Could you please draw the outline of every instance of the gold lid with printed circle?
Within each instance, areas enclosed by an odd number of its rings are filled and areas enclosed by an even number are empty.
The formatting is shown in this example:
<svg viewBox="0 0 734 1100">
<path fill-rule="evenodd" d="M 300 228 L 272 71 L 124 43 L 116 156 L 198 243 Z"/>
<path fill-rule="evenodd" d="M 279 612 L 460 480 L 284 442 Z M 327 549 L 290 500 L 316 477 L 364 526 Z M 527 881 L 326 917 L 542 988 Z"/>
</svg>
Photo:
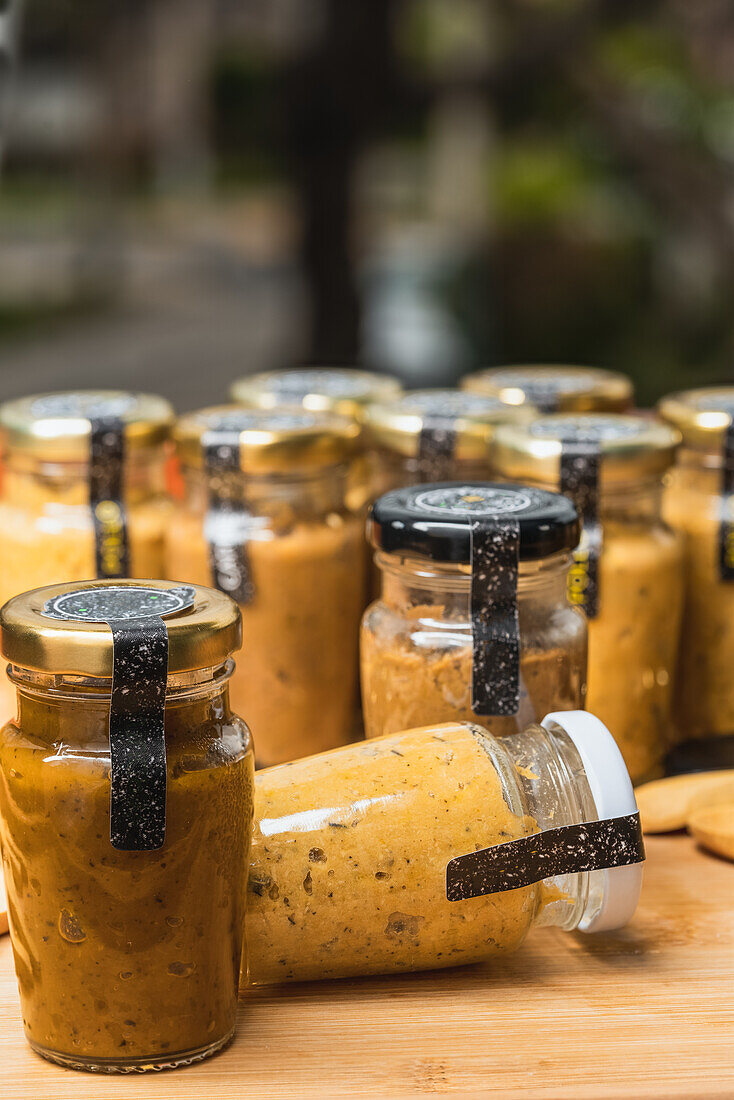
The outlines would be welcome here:
<svg viewBox="0 0 734 1100">
<path fill-rule="evenodd" d="M 173 431 L 179 457 L 184 465 L 198 467 L 205 465 L 205 450 L 208 444 L 227 438 L 239 447 L 240 468 L 246 474 L 270 474 L 294 472 L 325 467 L 347 461 L 360 450 L 363 427 L 353 419 L 331 413 L 310 411 L 303 408 L 250 409 L 235 405 L 224 405 L 203 409 L 180 418 Z"/>
<path fill-rule="evenodd" d="M 123 424 L 126 449 L 139 449 L 164 443 L 170 436 L 175 413 L 167 400 L 154 395 L 114 390 L 77 390 L 45 393 L 6 402 L 0 405 L 0 440 L 4 451 L 50 462 L 58 461 L 83 462 L 88 460 L 93 419 L 112 417 L 119 418 Z"/>
<path fill-rule="evenodd" d="M 598 446 L 601 458 L 600 477 L 601 486 L 633 482 L 641 478 L 661 477 L 673 462 L 681 437 L 675 429 L 652 418 L 626 414 L 592 413 L 588 414 L 555 414 L 539 417 L 527 425 L 506 425 L 498 428 L 490 445 L 490 459 L 499 475 L 513 481 L 527 481 L 555 487 L 559 482 L 561 454 L 564 444 Z"/>
<path fill-rule="evenodd" d="M 125 590 L 128 597 L 138 588 L 150 603 L 148 614 L 156 614 L 162 606 L 169 639 L 168 672 L 179 673 L 222 665 L 242 644 L 241 614 L 236 603 L 223 593 L 206 587 L 156 580 L 123 580 L 64 583 L 36 589 L 12 598 L 0 610 L 0 650 L 9 664 L 44 673 L 109 678 L 113 670 L 113 637 L 106 622 L 57 617 L 49 612 L 49 606 L 79 595 L 83 597 L 101 591 Z M 167 613 L 166 608 L 174 608 L 173 613 Z"/>
<path fill-rule="evenodd" d="M 657 409 L 660 416 L 680 431 L 684 446 L 718 455 L 721 451 L 725 433 L 734 422 L 734 386 L 720 386 L 681 391 L 665 397 L 659 403 Z"/>
<path fill-rule="evenodd" d="M 313 411 L 327 411 L 361 419 L 366 408 L 374 402 L 390 402 L 403 392 L 402 383 L 389 375 L 352 368 L 328 367 L 315 367 L 264 372 L 238 380 L 231 385 L 230 394 L 233 401 L 246 407 L 271 409 L 284 406 L 301 407 Z"/>
<path fill-rule="evenodd" d="M 492 367 L 469 375 L 462 380 L 462 388 L 474 392 L 491 394 L 512 405 L 533 404 L 542 412 L 584 412 L 603 411 L 622 412 L 631 407 L 633 400 L 633 384 L 625 374 L 601 368 L 565 365 L 532 365 Z"/>
<path fill-rule="evenodd" d="M 389 403 L 378 403 L 370 406 L 365 412 L 365 430 L 370 441 L 380 447 L 405 457 L 417 457 L 419 450 L 421 433 L 426 429 L 444 427 L 455 432 L 455 457 L 460 460 L 486 460 L 489 442 L 498 426 L 506 423 L 527 422 L 538 413 L 532 406 L 512 406 L 493 396 L 456 389 L 425 389 L 408 392 Z"/>
</svg>

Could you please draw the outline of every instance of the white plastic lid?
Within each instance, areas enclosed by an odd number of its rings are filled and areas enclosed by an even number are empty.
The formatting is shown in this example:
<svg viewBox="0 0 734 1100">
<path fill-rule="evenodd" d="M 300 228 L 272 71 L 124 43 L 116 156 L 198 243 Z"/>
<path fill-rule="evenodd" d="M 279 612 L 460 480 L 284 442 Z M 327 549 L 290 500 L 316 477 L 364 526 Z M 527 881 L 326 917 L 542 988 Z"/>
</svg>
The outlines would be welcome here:
<svg viewBox="0 0 734 1100">
<path fill-rule="evenodd" d="M 581 758 L 595 803 L 599 820 L 630 815 L 638 810 L 633 788 L 624 760 L 609 730 L 596 716 L 582 710 L 549 713 L 540 724 L 548 730 L 550 723 L 555 723 L 562 728 L 573 742 Z M 627 924 L 634 914 L 642 887 L 643 867 L 641 863 L 594 872 L 602 884 L 600 906 L 590 917 L 582 919 L 578 930 L 585 932 L 599 932 L 617 929 Z"/>
</svg>

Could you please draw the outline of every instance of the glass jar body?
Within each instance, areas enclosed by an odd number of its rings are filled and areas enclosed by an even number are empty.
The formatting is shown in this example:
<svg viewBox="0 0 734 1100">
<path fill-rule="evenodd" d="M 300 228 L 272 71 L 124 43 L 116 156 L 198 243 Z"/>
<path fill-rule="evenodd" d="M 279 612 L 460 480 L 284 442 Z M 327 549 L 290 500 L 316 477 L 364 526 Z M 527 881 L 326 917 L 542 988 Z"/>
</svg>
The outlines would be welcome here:
<svg viewBox="0 0 734 1100">
<path fill-rule="evenodd" d="M 20 593 L 50 584 L 96 577 L 94 522 L 89 501 L 88 466 L 76 463 L 43 463 L 10 453 L 5 460 L 0 497 L 0 604 Z M 124 466 L 124 497 L 130 557 L 130 576 L 136 578 L 161 577 L 164 570 L 164 537 L 170 511 L 165 489 L 166 449 L 159 447 L 132 454 Z M 0 679 L 0 719 L 5 720 L 13 713 L 16 692 L 3 675 Z"/>
<path fill-rule="evenodd" d="M 256 477 L 235 473 L 230 486 L 232 498 L 239 501 L 252 519 L 252 534 L 245 545 L 254 591 L 252 598 L 242 609 L 245 642 L 232 681 L 233 708 L 246 714 L 254 736 L 258 766 L 271 765 L 346 743 L 354 737 L 357 703 L 358 636 L 366 589 L 363 521 L 344 503 L 349 470 L 339 466 L 313 475 Z M 206 481 L 201 471 L 186 469 L 186 500 L 170 522 L 167 555 L 168 578 L 212 585 L 209 550 L 204 531 L 208 501 Z"/>
<path fill-rule="evenodd" d="M 256 782 L 256 817 L 250 869 L 247 926 L 249 981 L 258 983 L 420 970 L 477 962 L 519 947 L 534 921 L 575 928 L 600 905 L 595 874 L 570 875 L 501 893 L 450 903 L 446 896 L 446 866 L 452 858 L 546 828 L 595 818 L 595 807 L 578 755 L 566 734 L 533 727 L 511 739 L 497 740 L 480 727 L 453 723 L 402 732 L 259 773 Z"/>
<path fill-rule="evenodd" d="M 682 609 L 683 561 L 680 537 L 660 519 L 661 485 L 655 483 L 641 486 L 621 486 L 613 493 L 605 493 L 601 499 L 602 549 L 599 570 L 599 615 L 589 620 L 589 652 L 587 707 L 612 730 L 634 783 L 658 775 L 663 756 L 673 742 L 672 703 Z"/>
<path fill-rule="evenodd" d="M 680 736 L 686 738 L 734 734 L 734 691 L 732 687 L 732 669 L 734 662 L 734 582 L 722 579 L 719 564 L 720 525 L 724 514 L 725 498 L 722 493 L 722 473 L 720 459 L 685 448 L 679 454 L 678 463 L 669 476 L 664 495 L 664 512 L 666 520 L 682 537 L 685 566 L 685 592 L 676 689 L 676 718 Z"/>
<path fill-rule="evenodd" d="M 375 557 L 382 571 L 382 595 L 364 614 L 361 637 L 361 661 L 363 704 L 366 737 L 374 737 L 431 723 L 449 721 L 476 721 L 497 735 L 514 734 L 554 710 L 582 709 L 585 697 L 587 649 L 585 620 L 568 602 L 566 594 L 567 554 L 557 555 L 540 563 L 521 563 L 518 589 L 520 640 L 520 705 L 517 715 L 510 717 L 477 716 L 471 709 L 472 646 L 469 567 L 378 553 Z"/>
<path fill-rule="evenodd" d="M 18 718 L 0 731 L 0 801 L 3 853 L 13 947 L 26 1036 L 37 1053 L 67 1066 L 101 1072 L 127 1072 L 189 1064 L 223 1047 L 234 1032 L 243 937 L 246 874 L 253 806 L 253 759 L 247 726 L 230 711 L 226 668 L 169 677 L 165 717 L 167 760 L 167 812 L 165 845 L 156 851 L 119 851 L 110 844 L 109 682 L 34 675 L 18 670 Z"/>
</svg>

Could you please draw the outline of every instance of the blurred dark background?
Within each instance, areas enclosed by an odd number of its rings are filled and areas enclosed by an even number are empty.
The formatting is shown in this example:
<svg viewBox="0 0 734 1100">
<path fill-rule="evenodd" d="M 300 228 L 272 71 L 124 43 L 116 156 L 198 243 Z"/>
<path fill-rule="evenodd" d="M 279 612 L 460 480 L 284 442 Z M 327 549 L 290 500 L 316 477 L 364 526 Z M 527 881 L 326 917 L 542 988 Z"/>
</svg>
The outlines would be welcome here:
<svg viewBox="0 0 734 1100">
<path fill-rule="evenodd" d="M 224 398 L 229 380 L 251 371 L 302 363 L 361 363 L 397 372 L 410 385 L 443 384 L 482 364 L 534 361 L 604 364 L 632 374 L 643 405 L 674 388 L 734 378 L 734 4 L 714 0 L 276 0 L 0 0 L 0 399 L 42 389 L 86 385 L 136 387 L 165 393 L 182 409 Z"/>
</svg>

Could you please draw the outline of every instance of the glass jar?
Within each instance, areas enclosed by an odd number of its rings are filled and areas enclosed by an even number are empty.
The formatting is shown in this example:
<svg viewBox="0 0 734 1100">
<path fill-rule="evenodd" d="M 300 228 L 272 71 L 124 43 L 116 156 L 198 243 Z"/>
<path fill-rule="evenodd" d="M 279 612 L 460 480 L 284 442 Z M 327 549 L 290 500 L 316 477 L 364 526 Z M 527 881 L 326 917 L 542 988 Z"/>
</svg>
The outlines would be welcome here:
<svg viewBox="0 0 734 1100">
<path fill-rule="evenodd" d="M 563 414 L 538 418 L 533 424 L 498 429 L 491 448 L 497 469 L 505 477 L 563 491 L 573 499 L 584 521 L 584 533 L 570 578 L 569 598 L 584 609 L 589 621 L 588 706 L 613 731 L 634 782 L 640 782 L 657 774 L 665 753 L 672 743 L 672 699 L 682 603 L 682 550 L 679 538 L 661 519 L 662 477 L 673 461 L 679 437 L 675 430 L 647 418 L 615 414 Z"/>
<path fill-rule="evenodd" d="M 685 596 L 676 695 L 676 716 L 681 737 L 696 738 L 734 734 L 734 682 L 731 671 L 734 665 L 734 386 L 687 391 L 667 397 L 659 404 L 660 415 L 679 429 L 684 439 L 674 468 L 669 476 L 664 497 L 664 517 L 682 535 L 685 561 Z"/>
<path fill-rule="evenodd" d="M 8 402 L 0 406 L 0 441 L 3 451 L 3 475 L 0 487 L 0 602 L 36 587 L 71 580 L 116 576 L 155 577 L 164 573 L 164 537 L 169 511 L 165 488 L 167 447 L 174 411 L 163 398 L 113 391 L 81 391 L 49 394 Z M 12 713 L 16 692 L 2 674 L 0 678 L 0 717 L 2 721 Z M 93 457 L 92 450 L 98 440 L 101 445 Z"/>
<path fill-rule="evenodd" d="M 253 804 L 253 761 L 248 728 L 231 710 L 229 700 L 230 655 L 241 643 L 240 615 L 231 599 L 203 588 L 178 589 L 164 582 L 119 581 L 54 586 L 13 598 L 1 611 L 2 649 L 18 692 L 18 716 L 0 731 L 0 816 L 11 935 L 26 1035 L 36 1053 L 71 1068 L 110 1073 L 170 1068 L 200 1060 L 224 1046 L 234 1034 L 243 939 L 245 889 Z M 129 721 L 118 690 L 124 671 L 118 651 L 131 628 L 88 619 L 101 592 L 103 600 L 140 600 L 134 625 L 142 636 L 131 641 L 135 683 L 143 683 L 144 736 Z M 154 696 L 146 649 L 151 620 L 167 633 L 168 673 L 162 665 L 162 692 Z M 115 833 L 133 805 L 129 820 L 150 822 L 157 813 L 164 832 L 156 840 L 122 839 Z M 163 792 L 158 801 L 154 781 L 159 745 L 152 740 L 158 719 L 162 739 Z M 69 599 L 83 607 L 80 618 L 55 617 Z"/>
<path fill-rule="evenodd" d="M 259 773 L 256 780 L 256 817 L 250 866 L 247 923 L 249 979 L 253 984 L 432 969 L 480 962 L 519 947 L 533 924 L 594 933 L 623 926 L 634 913 L 643 874 L 640 863 L 579 872 L 567 871 L 541 881 L 530 873 L 521 887 L 452 901 L 447 898 L 447 871 L 454 858 L 559 827 L 636 814 L 634 794 L 620 755 L 604 726 L 589 713 L 567 712 L 550 716 L 510 738 L 497 739 L 477 725 L 452 723 L 402 732 Z"/>
<path fill-rule="evenodd" d="M 558 365 L 519 365 L 486 369 L 465 376 L 461 387 L 472 392 L 489 394 L 513 405 L 532 404 L 542 412 L 623 412 L 633 405 L 633 388 L 631 380 L 621 373 L 599 368 Z"/>
<path fill-rule="evenodd" d="M 510 405 L 493 396 L 452 389 L 427 389 L 408 392 L 388 403 L 374 403 L 365 411 L 365 429 L 372 448 L 375 495 L 397 488 L 414 484 L 458 480 L 485 480 L 492 477 L 488 443 L 496 427 L 504 423 L 530 420 L 537 412 L 530 406 Z"/>
<path fill-rule="evenodd" d="M 170 521 L 167 576 L 188 581 L 213 583 L 238 600 L 242 609 L 246 642 L 232 681 L 233 703 L 247 716 L 254 735 L 258 766 L 272 765 L 348 742 L 355 736 L 359 624 L 366 592 L 363 522 L 345 503 L 350 466 L 360 452 L 361 428 L 356 422 L 331 414 L 292 410 L 247 410 L 231 406 L 201 411 L 181 419 L 175 432 L 186 486 L 186 500 Z"/>
<path fill-rule="evenodd" d="M 583 616 L 566 599 L 566 575 L 580 533 L 575 509 L 563 496 L 534 489 L 477 482 L 407 488 L 383 495 L 371 508 L 369 526 L 377 563 L 382 573 L 382 595 L 364 614 L 361 638 L 362 693 L 366 736 L 372 737 L 442 721 L 479 721 L 497 735 L 516 733 L 551 710 L 583 707 L 586 675 L 586 628 Z M 519 656 L 514 673 L 516 695 L 514 705 L 477 706 L 475 697 L 503 673 L 503 656 L 485 650 L 486 623 L 478 622 L 474 606 L 477 569 L 473 564 L 475 522 L 492 526 L 505 520 L 518 523 L 514 588 L 496 612 L 479 593 L 480 617 L 487 611 L 490 624 L 513 620 L 514 644 Z"/>
<path fill-rule="evenodd" d="M 230 395 L 233 402 L 248 408 L 276 409 L 284 406 L 299 407 L 318 412 L 331 412 L 363 422 L 368 409 L 375 402 L 391 402 L 397 399 L 403 391 L 402 383 L 389 375 L 352 368 L 330 367 L 308 367 L 259 373 L 235 381 L 231 386 Z M 380 490 L 376 488 L 373 456 L 363 447 L 362 454 L 353 461 L 350 468 L 347 497 L 348 506 L 364 518 L 364 509 Z"/>
</svg>

